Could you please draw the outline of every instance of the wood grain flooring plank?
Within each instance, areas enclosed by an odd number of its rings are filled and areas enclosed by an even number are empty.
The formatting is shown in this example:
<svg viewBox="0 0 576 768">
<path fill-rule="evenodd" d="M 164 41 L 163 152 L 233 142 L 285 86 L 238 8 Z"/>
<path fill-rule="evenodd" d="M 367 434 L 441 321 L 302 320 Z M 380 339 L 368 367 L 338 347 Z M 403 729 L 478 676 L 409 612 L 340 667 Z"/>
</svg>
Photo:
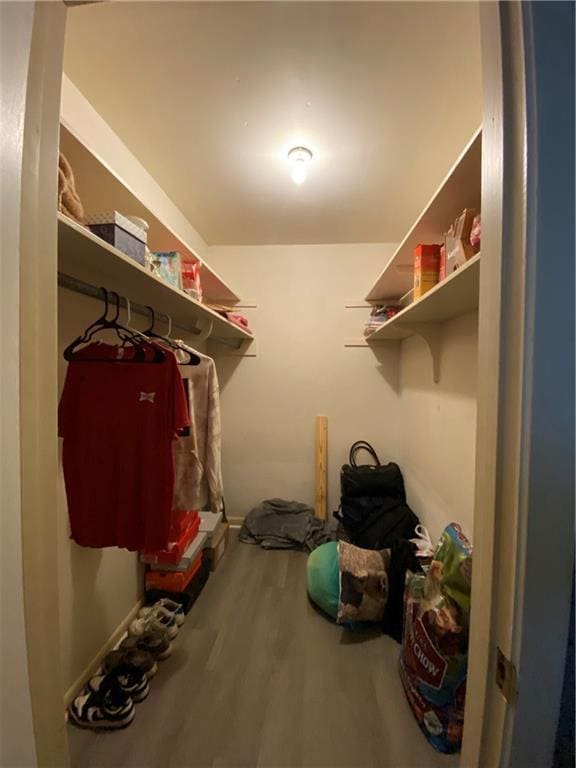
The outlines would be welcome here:
<svg viewBox="0 0 576 768">
<path fill-rule="evenodd" d="M 291 551 L 267 551 L 240 543 L 232 531 L 229 549 L 192 609 L 175 642 L 173 656 L 161 664 L 147 701 L 137 706 L 136 721 L 123 732 L 98 734 L 69 727 L 72 768 L 330 768 L 456 768 L 459 759 L 436 754 L 419 730 L 405 698 L 397 670 L 399 645 L 376 632 L 353 633 L 337 626 L 313 608 L 306 595 L 306 553 Z"/>
</svg>

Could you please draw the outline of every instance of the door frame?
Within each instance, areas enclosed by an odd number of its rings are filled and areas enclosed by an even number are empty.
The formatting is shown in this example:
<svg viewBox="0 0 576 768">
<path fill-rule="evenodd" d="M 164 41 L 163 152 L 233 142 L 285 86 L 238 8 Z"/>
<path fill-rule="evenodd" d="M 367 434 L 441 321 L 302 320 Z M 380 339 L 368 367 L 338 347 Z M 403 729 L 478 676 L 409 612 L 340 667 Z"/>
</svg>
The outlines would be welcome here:
<svg viewBox="0 0 576 768">
<path fill-rule="evenodd" d="M 544 131 L 542 117 L 558 106 L 549 79 L 550 70 L 563 64 L 561 51 L 549 50 L 547 8 L 569 4 L 559 3 L 480 2 L 484 80 L 483 161 L 483 249 L 480 294 L 477 472 L 474 535 L 475 544 L 469 684 L 462 766 L 541 765 L 520 760 L 549 753 L 558 710 L 563 648 L 567 637 L 568 610 L 564 618 L 564 598 L 569 590 L 573 557 L 573 505 L 565 504 L 573 490 L 567 465 L 573 455 L 573 437 L 566 434 L 566 397 L 571 378 L 558 375 L 550 383 L 538 363 L 550 360 L 551 345 L 546 343 L 551 326 L 557 339 L 569 332 L 561 311 L 570 305 L 545 276 L 547 243 L 557 243 L 563 266 L 567 260 L 566 235 L 555 215 L 553 181 L 540 161 L 552 146 L 565 147 L 566 136 L 558 136 L 549 122 Z M 24 128 L 26 136 L 22 178 L 20 285 L 21 508 L 25 614 L 33 721 L 39 765 L 66 765 L 66 744 L 58 666 L 58 621 L 57 540 L 50 511 L 56 509 L 56 250 L 55 183 L 65 10 L 61 3 L 36 3 Z M 494 683 L 494 656 L 497 643 L 516 665 L 519 680 L 517 700 L 508 706 Z M 553 425 L 553 449 L 560 459 L 551 469 L 541 452 L 551 444 L 545 426 Z M 547 697 L 533 689 L 543 662 L 547 671 Z M 535 639 L 530 633 L 536 617 L 555 630 Z M 562 373 L 567 347 L 552 355 L 554 370 Z M 551 532 L 544 507 L 561 508 Z M 541 602 L 544 589 L 553 589 L 557 599 Z M 561 8 L 553 8 L 554 24 L 561 24 Z M 559 292 L 569 290 L 574 281 L 567 279 Z M 556 180 L 563 174 L 555 165 Z M 46 633 L 46 622 L 56 631 Z"/>
<path fill-rule="evenodd" d="M 484 88 L 482 198 L 483 232 L 479 319 L 479 365 L 477 455 L 470 659 L 462 766 L 484 768 L 507 766 L 546 768 L 552 764 L 567 645 L 574 560 L 574 320 L 573 299 L 574 273 L 573 186 L 574 150 L 574 17 L 569 4 L 560 2 L 480 2 Z M 512 661 L 517 676 L 508 702 L 496 684 L 496 648 Z"/>
<path fill-rule="evenodd" d="M 15 35 L 27 59 L 16 73 L 21 100 L 12 107 L 20 109 L 19 124 L 8 122 L 9 141 L 13 143 L 13 196 L 9 234 L 2 244 L 12 243 L 10 253 L 3 253 L 2 277 L 5 273 L 4 260 L 10 260 L 3 290 L 9 298 L 9 307 L 2 307 L 2 320 L 7 309 L 9 324 L 2 332 L 10 337 L 8 366 L 2 368 L 3 383 L 17 390 L 9 432 L 2 429 L 2 441 L 12 438 L 10 462 L 19 479 L 10 478 L 18 493 L 12 493 L 2 523 L 2 532 L 12 527 L 10 562 L 14 562 L 12 576 L 17 591 L 21 584 L 19 612 L 23 612 L 25 635 L 25 660 L 19 672 L 18 686 L 27 689 L 29 696 L 14 692 L 14 711 L 5 713 L 32 724 L 33 738 L 17 734 L 20 744 L 9 744 L 10 753 L 2 755 L 9 766 L 64 768 L 69 762 L 60 670 L 57 508 L 58 455 L 57 450 L 57 223 L 56 219 L 59 119 L 66 11 L 62 2 L 25 2 L 5 4 L 12 7 L 4 33 Z M 10 630 L 10 642 L 19 642 Z"/>
</svg>

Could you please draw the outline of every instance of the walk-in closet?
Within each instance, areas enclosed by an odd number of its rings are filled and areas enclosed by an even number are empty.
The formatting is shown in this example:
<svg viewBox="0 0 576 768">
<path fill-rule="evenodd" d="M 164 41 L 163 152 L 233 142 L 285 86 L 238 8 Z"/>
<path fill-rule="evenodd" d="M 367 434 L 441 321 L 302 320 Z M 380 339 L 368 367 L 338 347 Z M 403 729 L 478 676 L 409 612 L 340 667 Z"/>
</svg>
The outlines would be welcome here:
<svg viewBox="0 0 576 768">
<path fill-rule="evenodd" d="M 43 388 L 20 388 L 22 423 L 23 503 L 36 511 L 22 527 L 22 580 L 27 612 L 46 627 L 44 662 L 39 634 L 27 635 L 36 740 L 58 733 L 35 764 L 87 768 L 474 768 L 508 764 L 494 758 L 512 747 L 509 714 L 522 692 L 523 647 L 515 633 L 535 605 L 520 598 L 534 554 L 536 528 L 523 535 L 528 424 L 558 423 L 529 417 L 525 369 L 530 328 L 527 306 L 539 298 L 519 233 L 538 197 L 523 181 L 528 96 L 511 84 L 532 76 L 511 41 L 528 22 L 517 3 L 436 2 L 149 2 L 35 3 L 28 79 L 41 84 L 18 97 L 24 105 L 21 220 L 31 222 L 22 242 L 38 256 L 40 231 L 51 233 L 46 257 L 21 266 L 21 377 L 46 373 Z M 549 601 L 560 665 L 550 677 L 549 695 L 559 701 L 568 633 L 567 612 Z M 569 536 L 551 571 L 564 607 L 570 586 Z M 565 738 L 555 718 L 544 726 L 558 768 Z M 559 461 L 551 504 L 567 509 Z M 14 24 L 25 30 L 23 11 L 12 10 Z M 53 313 L 35 311 L 48 298 Z"/>
</svg>

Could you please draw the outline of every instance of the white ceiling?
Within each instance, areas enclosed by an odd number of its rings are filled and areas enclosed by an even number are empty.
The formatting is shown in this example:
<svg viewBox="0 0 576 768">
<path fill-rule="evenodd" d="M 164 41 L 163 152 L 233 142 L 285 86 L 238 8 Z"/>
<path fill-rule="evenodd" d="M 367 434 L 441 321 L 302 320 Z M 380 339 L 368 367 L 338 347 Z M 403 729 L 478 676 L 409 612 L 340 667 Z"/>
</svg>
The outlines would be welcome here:
<svg viewBox="0 0 576 768">
<path fill-rule="evenodd" d="M 478 13 L 477 3 L 395 2 L 119 2 L 70 9 L 65 58 L 66 73 L 149 170 L 209 244 L 393 242 L 401 239 L 481 120 L 481 91 Z M 315 152 L 307 181 L 301 187 L 292 183 L 285 155 L 290 147 L 303 143 Z"/>
</svg>

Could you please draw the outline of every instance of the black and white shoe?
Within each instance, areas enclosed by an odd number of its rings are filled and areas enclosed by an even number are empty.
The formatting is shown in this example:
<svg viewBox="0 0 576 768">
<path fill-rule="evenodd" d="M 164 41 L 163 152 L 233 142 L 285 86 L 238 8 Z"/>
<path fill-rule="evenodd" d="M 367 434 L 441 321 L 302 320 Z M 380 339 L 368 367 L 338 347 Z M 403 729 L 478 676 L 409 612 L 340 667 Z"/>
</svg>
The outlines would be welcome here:
<svg viewBox="0 0 576 768">
<path fill-rule="evenodd" d="M 144 701 L 149 694 L 150 688 L 147 676 L 143 671 L 125 664 L 117 667 L 112 671 L 106 674 L 94 676 L 88 683 L 88 687 L 92 692 L 105 694 L 108 690 L 113 689 L 118 686 L 133 702 L 138 703 Z"/>
<path fill-rule="evenodd" d="M 115 730 L 125 728 L 130 725 L 135 716 L 135 708 L 132 699 L 118 686 L 118 685 L 108 687 L 105 691 L 94 692 L 88 689 L 75 698 L 68 708 L 69 720 L 78 727 L 95 730 Z"/>
</svg>

